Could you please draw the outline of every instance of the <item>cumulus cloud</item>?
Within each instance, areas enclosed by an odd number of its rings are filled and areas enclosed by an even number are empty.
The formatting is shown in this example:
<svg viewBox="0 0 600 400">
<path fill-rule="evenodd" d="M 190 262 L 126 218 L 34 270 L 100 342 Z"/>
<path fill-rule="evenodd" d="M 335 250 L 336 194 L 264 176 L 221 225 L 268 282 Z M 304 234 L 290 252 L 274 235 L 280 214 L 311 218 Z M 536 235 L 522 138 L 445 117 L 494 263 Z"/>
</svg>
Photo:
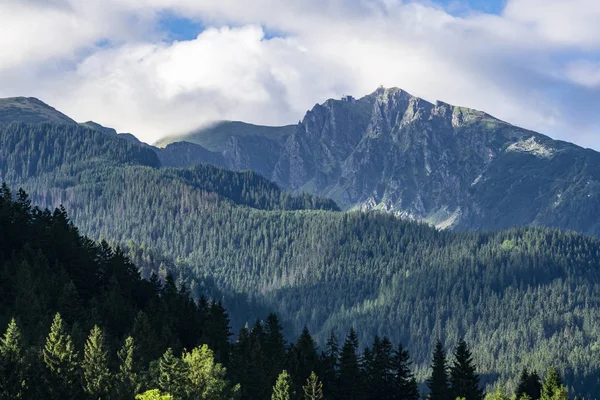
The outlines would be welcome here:
<svg viewBox="0 0 600 400">
<path fill-rule="evenodd" d="M 567 8 L 558 0 L 517 0 L 510 0 L 501 16 L 475 13 L 457 18 L 433 3 L 392 0 L 255 0 L 249 8 L 240 0 L 89 0 L 85 2 L 73 0 L 37 1 L 10 0 L 0 4 L 0 14 L 11 12 L 18 24 L 37 23 L 39 29 L 33 33 L 17 27 L 23 36 L 1 40 L 0 95 L 36 95 L 79 120 L 92 119 L 151 141 L 170 133 L 187 131 L 215 119 L 233 119 L 265 124 L 295 123 L 314 103 L 345 94 L 364 95 L 380 85 L 401 87 L 421 97 L 482 109 L 507 121 L 599 149 L 600 140 L 596 139 L 599 67 L 587 59 L 600 45 L 597 23 L 599 7 L 592 0 L 573 0 Z M 208 27 L 195 38 L 177 42 L 167 41 L 157 22 L 164 11 L 197 21 Z M 0 25 L 0 38 L 10 29 Z M 279 32 L 279 37 L 266 36 L 266 32 Z"/>
</svg>

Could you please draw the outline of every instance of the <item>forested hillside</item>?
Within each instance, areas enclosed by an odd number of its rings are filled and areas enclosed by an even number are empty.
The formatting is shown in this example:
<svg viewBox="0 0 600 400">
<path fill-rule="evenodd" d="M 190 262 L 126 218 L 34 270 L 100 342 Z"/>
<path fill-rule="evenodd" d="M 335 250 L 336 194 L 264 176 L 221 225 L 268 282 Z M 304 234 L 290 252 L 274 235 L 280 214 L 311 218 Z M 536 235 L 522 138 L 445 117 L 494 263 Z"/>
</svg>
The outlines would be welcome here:
<svg viewBox="0 0 600 400">
<path fill-rule="evenodd" d="M 155 274 L 148 280 L 141 279 L 139 272 L 119 248 L 113 249 L 104 242 L 96 243 L 80 235 L 63 208 L 52 212 L 33 207 L 23 190 L 13 197 L 6 185 L 0 189 L 0 324 L 8 327 L 0 340 L 0 399 L 120 399 L 226 400 L 231 399 L 254 400 L 323 400 L 417 400 L 421 395 L 412 371 L 409 352 L 401 345 L 394 346 L 387 337 L 377 337 L 362 351 L 354 329 L 350 330 L 341 346 L 332 332 L 321 352 L 306 328 L 288 347 L 276 314 L 241 329 L 234 342 L 229 341 L 231 335 L 227 313 L 220 303 L 202 297 L 193 302 L 184 284 L 179 287 L 169 273 L 162 282 Z M 441 343 L 437 342 L 426 387 L 431 399 L 449 399 L 482 400 L 484 394 L 469 345 L 460 339 L 451 356 L 447 356 Z M 549 369 L 543 384 L 536 372 L 522 371 L 515 393 L 518 399 L 568 400 L 567 391 L 554 369 Z M 508 400 L 501 388 L 485 399 Z"/>
<path fill-rule="evenodd" d="M 290 333 L 298 333 L 305 324 L 313 332 L 318 343 L 324 344 L 332 329 L 342 338 L 353 326 L 361 343 L 370 343 L 375 335 L 385 336 L 410 348 L 418 380 L 424 379 L 434 345 L 438 337 L 450 349 L 463 337 L 472 345 L 485 384 L 500 378 L 513 388 L 522 367 L 544 371 L 550 364 L 556 364 L 573 387 L 592 393 L 598 389 L 600 297 L 600 241 L 574 233 L 543 229 L 518 229 L 490 234 L 445 232 L 417 223 L 404 222 L 387 213 L 337 212 L 333 202 L 309 196 L 292 197 L 254 173 L 237 173 L 206 166 L 189 169 L 163 168 L 152 150 L 83 127 L 14 124 L 0 130 L 0 177 L 14 187 L 22 186 L 30 192 L 34 203 L 47 206 L 65 205 L 83 233 L 124 245 L 145 268 L 145 277 L 150 270 L 159 271 L 164 279 L 168 268 L 174 271 L 175 281 L 184 282 L 196 298 L 207 289 L 232 297 L 240 304 L 246 295 L 252 303 L 279 313 L 290 325 Z M 251 322 L 257 315 L 245 305 L 241 318 Z"/>
</svg>

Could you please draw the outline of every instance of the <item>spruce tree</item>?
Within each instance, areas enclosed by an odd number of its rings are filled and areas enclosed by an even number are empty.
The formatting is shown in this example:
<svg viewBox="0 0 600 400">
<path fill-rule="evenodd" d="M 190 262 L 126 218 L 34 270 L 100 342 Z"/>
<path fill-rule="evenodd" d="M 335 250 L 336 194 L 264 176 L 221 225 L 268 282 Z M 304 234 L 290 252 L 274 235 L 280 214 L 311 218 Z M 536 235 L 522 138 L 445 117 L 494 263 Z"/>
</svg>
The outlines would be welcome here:
<svg viewBox="0 0 600 400">
<path fill-rule="evenodd" d="M 286 359 L 286 355 L 285 342 L 283 334 L 283 329 L 276 314 L 272 313 L 268 315 L 266 321 L 265 356 L 268 361 L 267 366 L 268 370 L 267 377 L 271 387 L 274 384 L 280 371 L 283 369 Z"/>
<path fill-rule="evenodd" d="M 54 318 L 46 343 L 42 351 L 43 359 L 45 367 L 46 387 L 48 394 L 48 398 L 54 400 L 60 400 L 79 399 L 81 395 L 80 387 L 79 368 L 78 356 L 73 346 L 71 338 L 66 332 L 63 320 L 58 312 Z"/>
<path fill-rule="evenodd" d="M 330 334 L 325 346 L 325 349 L 321 355 L 321 362 L 322 370 L 321 374 L 323 383 L 324 394 L 326 398 L 331 399 L 337 398 L 337 394 L 338 392 L 337 387 L 339 367 L 339 348 L 336 336 L 333 330 L 331 330 Z"/>
<path fill-rule="evenodd" d="M 161 390 L 170 394 L 177 398 L 185 396 L 186 390 L 186 385 L 187 373 L 185 364 L 178 358 L 174 355 L 172 349 L 168 348 L 160 359 L 159 362 L 159 370 L 158 385 Z"/>
<path fill-rule="evenodd" d="M 541 397 L 542 385 L 541 379 L 536 371 L 533 371 L 529 377 L 527 388 L 527 393 L 529 397 L 533 400 L 537 400 Z"/>
<path fill-rule="evenodd" d="M 315 343 L 308 329 L 305 326 L 301 334 L 292 349 L 291 354 L 291 371 L 294 382 L 294 389 L 297 393 L 301 393 L 302 388 L 312 371 L 318 370 L 318 363 L 319 359 Z"/>
<path fill-rule="evenodd" d="M 187 375 L 186 384 L 186 398 L 189 400 L 220 400 L 236 398 L 239 391 L 239 385 L 232 387 L 226 379 L 226 369 L 219 363 L 215 363 L 214 353 L 209 349 L 207 345 L 203 345 L 183 354 L 182 359 L 186 366 Z"/>
<path fill-rule="evenodd" d="M 360 360 L 357 352 L 359 345 L 357 336 L 355 331 L 352 327 L 342 347 L 340 355 L 339 390 L 340 398 L 347 400 L 359 400 L 363 398 L 363 390 L 364 385 L 362 377 Z"/>
<path fill-rule="evenodd" d="M 290 376 L 286 370 L 283 370 L 279 375 L 275 384 L 272 391 L 271 400 L 291 400 L 294 394 L 292 390 L 293 384 Z"/>
<path fill-rule="evenodd" d="M 81 364 L 83 372 L 83 386 L 86 393 L 93 399 L 105 398 L 111 384 L 111 375 L 108 366 L 108 356 L 104 346 L 104 340 L 102 332 L 98 326 L 94 326 L 85 344 L 83 360 Z"/>
<path fill-rule="evenodd" d="M 419 400 L 419 395 L 418 386 L 416 380 L 411 371 L 410 367 L 411 363 L 408 351 L 404 349 L 402 345 L 400 344 L 397 349 L 392 360 L 392 370 L 394 374 L 394 389 L 393 394 L 390 398 L 401 400 Z"/>
<path fill-rule="evenodd" d="M 520 399 L 524 394 L 528 394 L 528 387 L 529 383 L 530 375 L 527 369 L 528 368 L 523 368 L 522 372 L 521 372 L 515 393 L 517 399 Z"/>
<path fill-rule="evenodd" d="M 537 372 L 534 371 L 530 374 L 526 368 L 524 368 L 521 373 L 515 394 L 518 400 L 524 395 L 526 395 L 532 400 L 538 400 L 541 395 L 541 382 Z"/>
<path fill-rule="evenodd" d="M 443 348 L 443 345 L 439 339 L 436 343 L 434 353 L 432 359 L 431 369 L 432 371 L 431 375 L 426 382 L 429 389 L 429 400 L 451 400 L 448 383 L 449 385 L 448 368 L 446 358 L 446 354 Z"/>
<path fill-rule="evenodd" d="M 304 400 L 323 400 L 323 385 L 319 379 L 315 372 L 311 372 L 311 373 L 307 381 L 305 386 L 303 386 Z"/>
<path fill-rule="evenodd" d="M 465 341 L 461 339 L 455 348 L 453 364 L 450 369 L 450 374 L 451 392 L 453 398 L 462 397 L 468 400 L 479 400 L 483 399 L 483 392 L 479 387 L 479 377 L 474 370 L 476 370 L 471 353 Z"/>
<path fill-rule="evenodd" d="M 139 367 L 137 360 L 137 350 L 133 339 L 131 336 L 126 338 L 124 345 L 117 353 L 119 361 L 119 371 L 117 375 L 117 381 L 116 390 L 119 398 L 130 398 L 140 391 L 141 385 L 140 375 L 138 375 Z"/>
<path fill-rule="evenodd" d="M 568 395 L 566 387 L 563 386 L 562 381 L 555 367 L 552 367 L 548 369 L 547 375 L 542 387 L 540 399 L 543 400 L 568 400 Z"/>
<path fill-rule="evenodd" d="M 23 399 L 27 388 L 26 375 L 26 368 L 25 361 L 22 349 L 21 334 L 14 317 L 9 323 L 8 327 L 4 335 L 0 340 L 0 399 Z"/>
</svg>

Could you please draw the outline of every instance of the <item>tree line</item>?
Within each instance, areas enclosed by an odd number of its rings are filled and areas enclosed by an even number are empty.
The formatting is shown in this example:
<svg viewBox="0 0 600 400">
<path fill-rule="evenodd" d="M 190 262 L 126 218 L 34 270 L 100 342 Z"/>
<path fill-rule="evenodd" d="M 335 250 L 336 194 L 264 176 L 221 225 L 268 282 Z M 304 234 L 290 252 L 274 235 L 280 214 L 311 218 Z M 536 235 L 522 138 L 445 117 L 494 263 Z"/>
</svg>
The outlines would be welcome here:
<svg viewBox="0 0 600 400">
<path fill-rule="evenodd" d="M 155 273 L 147 280 L 142 279 L 137 269 L 119 248 L 113 249 L 104 242 L 96 243 L 81 235 L 62 208 L 52 212 L 33 207 L 25 192 L 19 191 L 15 198 L 4 184 L 0 191 L 0 318 L 8 328 L 0 341 L 0 398 L 97 399 L 159 398 L 190 399 L 319 399 L 361 400 L 378 399 L 419 399 L 420 392 L 408 351 L 401 345 L 393 346 L 389 338 L 376 336 L 371 345 L 361 348 L 355 329 L 351 329 L 340 347 L 335 332 L 331 332 L 322 352 L 306 327 L 293 343 L 287 343 L 278 316 L 274 314 L 241 329 L 233 342 L 228 313 L 220 302 L 202 297 L 194 301 L 184 283 L 177 284 L 171 273 L 162 281 Z M 437 343 L 425 392 L 432 400 L 483 399 L 483 391 L 471 351 L 464 340 L 460 340 L 454 350 L 452 363 L 448 363 L 441 342 Z M 540 379 L 524 370 L 521 377 L 523 392 L 531 398 L 562 400 L 566 392 L 555 370 L 551 370 L 537 395 Z"/>
</svg>

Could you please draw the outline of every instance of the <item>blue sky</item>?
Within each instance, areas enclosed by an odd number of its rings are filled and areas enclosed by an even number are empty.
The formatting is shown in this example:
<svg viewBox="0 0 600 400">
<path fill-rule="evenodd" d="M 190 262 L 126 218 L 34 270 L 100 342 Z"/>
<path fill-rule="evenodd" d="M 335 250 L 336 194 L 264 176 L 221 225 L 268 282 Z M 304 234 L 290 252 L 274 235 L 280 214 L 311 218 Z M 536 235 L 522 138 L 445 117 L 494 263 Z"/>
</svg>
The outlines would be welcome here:
<svg viewBox="0 0 600 400">
<path fill-rule="evenodd" d="M 0 2 L 0 15 L 10 15 L 0 26 L 0 96 L 36 96 L 78 120 L 93 120 L 151 142 L 167 134 L 184 132 L 216 120 L 231 119 L 271 125 L 295 123 L 315 104 L 344 94 L 365 95 L 381 85 L 400 87 L 419 97 L 483 110 L 511 123 L 600 150 L 600 21 L 600 2 L 596 0 L 306 0 L 253 0 L 250 8 L 246 0 L 58 0 L 50 2 L 39 0 L 7 0 Z"/>
</svg>

